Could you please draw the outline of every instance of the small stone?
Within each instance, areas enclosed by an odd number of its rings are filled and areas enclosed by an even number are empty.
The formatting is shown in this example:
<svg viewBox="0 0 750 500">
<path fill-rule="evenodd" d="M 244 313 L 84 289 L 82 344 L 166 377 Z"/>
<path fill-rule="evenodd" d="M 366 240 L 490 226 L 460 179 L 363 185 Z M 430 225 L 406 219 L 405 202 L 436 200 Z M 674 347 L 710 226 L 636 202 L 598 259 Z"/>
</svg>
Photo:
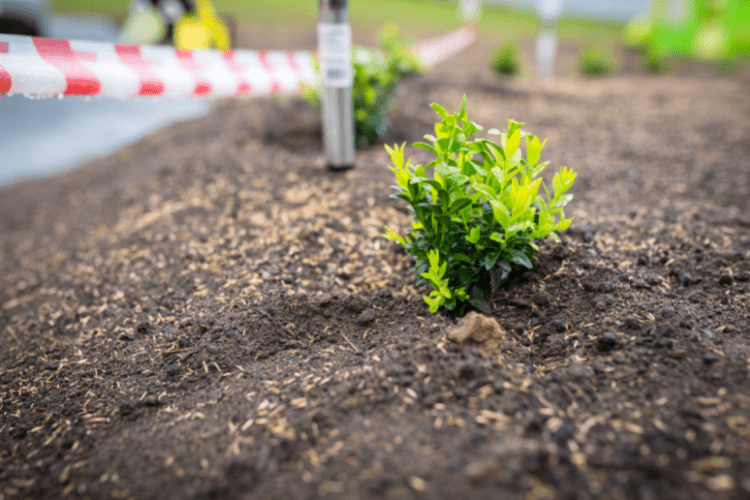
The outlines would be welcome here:
<svg viewBox="0 0 750 500">
<path fill-rule="evenodd" d="M 722 285 L 730 285 L 733 283 L 734 279 L 732 275 L 728 273 L 722 273 L 719 277 L 719 284 Z"/>
<path fill-rule="evenodd" d="M 494 318 L 488 317 L 472 311 L 458 321 L 457 325 L 448 332 L 447 338 L 459 344 L 466 342 L 470 339 L 477 342 L 483 342 L 491 338 L 499 339 L 504 337 L 505 333 Z"/>
<path fill-rule="evenodd" d="M 649 259 L 646 253 L 640 253 L 637 259 L 637 265 L 641 266 L 645 266 L 649 264 Z"/>
<path fill-rule="evenodd" d="M 477 460 L 468 464 L 464 471 L 469 480 L 475 483 L 490 483 L 496 481 L 499 476 L 501 469 L 501 464 L 496 458 L 488 458 L 487 459 Z"/>
<path fill-rule="evenodd" d="M 138 323 L 136 327 L 136 332 L 139 334 L 143 335 L 147 334 L 151 332 L 151 325 L 148 321 L 145 321 Z"/>
<path fill-rule="evenodd" d="M 661 317 L 664 319 L 669 319 L 675 316 L 677 312 L 673 309 L 669 308 L 665 308 L 661 310 Z"/>
<path fill-rule="evenodd" d="M 712 352 L 708 352 L 710 353 L 706 353 L 703 357 L 703 361 L 706 365 L 710 365 L 715 363 L 719 359 L 717 355 Z"/>
<path fill-rule="evenodd" d="M 531 307 L 531 302 L 525 299 L 517 297 L 514 298 L 508 301 L 509 305 L 513 306 L 519 309 L 527 309 Z"/>
<path fill-rule="evenodd" d="M 618 344 L 618 340 L 616 334 L 612 332 L 606 332 L 601 334 L 598 338 L 597 346 L 599 350 L 603 352 L 607 352 L 613 349 Z"/>
<path fill-rule="evenodd" d="M 597 296 L 594 300 L 595 307 L 599 310 L 604 310 L 614 304 L 616 300 L 613 295 L 605 293 Z"/>
<path fill-rule="evenodd" d="M 369 324 L 373 322 L 375 318 L 375 314 L 372 308 L 363 311 L 357 318 L 357 323 L 364 326 Z"/>
<path fill-rule="evenodd" d="M 343 303 L 346 308 L 354 312 L 359 313 L 370 307 L 370 302 L 367 298 L 360 294 L 352 294 L 347 296 L 343 299 Z"/>
<path fill-rule="evenodd" d="M 464 363 L 460 368 L 459 373 L 459 377 L 466 380 L 471 380 L 476 378 L 480 375 L 480 370 L 472 363 Z"/>
<path fill-rule="evenodd" d="M 724 328 L 723 332 L 728 335 L 737 334 L 739 331 L 735 326 L 731 325 L 726 325 Z"/>
<path fill-rule="evenodd" d="M 587 379 L 593 377 L 593 371 L 590 366 L 580 363 L 571 363 L 568 369 L 571 376 L 577 379 Z"/>
<path fill-rule="evenodd" d="M 672 347 L 672 346 L 674 342 L 672 339 L 668 338 L 660 338 L 657 340 L 657 344 L 659 347 L 663 347 L 667 348 Z"/>
<path fill-rule="evenodd" d="M 657 328 L 656 332 L 656 336 L 659 337 L 670 337 L 673 335 L 673 331 L 670 325 L 659 325 Z"/>
<path fill-rule="evenodd" d="M 157 396 L 153 395 L 149 395 L 139 402 L 140 407 L 141 406 L 150 407 L 157 407 L 161 404 Z"/>
<path fill-rule="evenodd" d="M 628 329 L 633 330 L 637 330 L 641 328 L 641 326 L 640 322 L 636 316 L 630 316 L 626 318 L 625 325 Z"/>
<path fill-rule="evenodd" d="M 177 363 L 173 363 L 168 366 L 168 367 L 166 371 L 167 375 L 172 376 L 174 376 L 178 374 L 180 370 L 179 364 Z"/>
<path fill-rule="evenodd" d="M 331 303 L 332 299 L 331 295 L 330 295 L 326 293 L 322 293 L 324 294 L 318 296 L 313 299 L 313 304 L 316 306 L 320 307 L 324 307 Z"/>
<path fill-rule="evenodd" d="M 551 303 L 553 299 L 552 295 L 546 292 L 540 292 L 535 294 L 533 298 L 533 302 L 537 305 L 541 307 L 547 306 Z"/>
<path fill-rule="evenodd" d="M 673 350 L 671 354 L 672 357 L 676 359 L 684 359 L 687 355 L 687 351 L 684 349 L 679 349 L 673 348 Z"/>
<path fill-rule="evenodd" d="M 557 319 L 550 321 L 549 325 L 553 330 L 559 333 L 565 331 L 566 327 L 564 322 L 560 320 Z"/>
</svg>

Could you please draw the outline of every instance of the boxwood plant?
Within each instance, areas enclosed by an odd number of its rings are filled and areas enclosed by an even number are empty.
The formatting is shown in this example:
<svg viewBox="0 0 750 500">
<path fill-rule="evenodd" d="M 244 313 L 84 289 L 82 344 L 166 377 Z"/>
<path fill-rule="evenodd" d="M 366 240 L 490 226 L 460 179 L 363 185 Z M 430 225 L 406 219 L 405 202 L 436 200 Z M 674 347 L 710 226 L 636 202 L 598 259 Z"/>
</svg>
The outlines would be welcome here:
<svg viewBox="0 0 750 500">
<path fill-rule="evenodd" d="M 470 139 L 483 128 L 467 118 L 465 97 L 459 113 L 450 114 L 438 104 L 431 105 L 442 119 L 435 125 L 435 135 L 424 136 L 430 143 L 413 143 L 417 147 L 431 151 L 436 158 L 426 166 L 414 165 L 403 157 L 405 145 L 386 148 L 391 157 L 396 180 L 394 197 L 404 201 L 413 215 L 412 229 L 402 236 L 387 227 L 385 237 L 399 243 L 414 260 L 417 284 L 431 286 L 431 293 L 423 297 L 432 312 L 452 316 L 462 315 L 472 309 L 487 311 L 486 296 L 501 285 L 512 286 L 512 272 L 534 268 L 534 255 L 539 249 L 535 241 L 550 236 L 559 241 L 555 232 L 567 229 L 573 218 L 565 218 L 563 207 L 573 198 L 568 192 L 578 174 L 564 166 L 552 178 L 552 194 L 547 188 L 540 175 L 549 162 L 540 162 L 542 150 L 546 142 L 521 130 L 523 124 L 511 120 L 506 131 L 491 129 L 487 133 L 498 137 L 498 142 L 482 138 Z M 522 155 L 522 139 L 525 143 L 526 155 Z M 427 176 L 428 169 L 433 171 L 432 179 Z"/>
</svg>

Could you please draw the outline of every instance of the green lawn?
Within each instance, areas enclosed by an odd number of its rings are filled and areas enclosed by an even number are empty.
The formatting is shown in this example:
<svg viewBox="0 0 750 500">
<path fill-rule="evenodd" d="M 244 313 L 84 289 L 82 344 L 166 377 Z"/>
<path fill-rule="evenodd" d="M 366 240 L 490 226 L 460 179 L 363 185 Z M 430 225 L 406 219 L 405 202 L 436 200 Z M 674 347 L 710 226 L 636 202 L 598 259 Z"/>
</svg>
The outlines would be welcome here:
<svg viewBox="0 0 750 500">
<path fill-rule="evenodd" d="M 404 34 L 420 35 L 439 34 L 460 25 L 456 3 L 433 0 L 350 0 L 349 5 L 352 26 L 377 32 L 386 23 L 395 23 Z M 249 1 L 227 0 L 213 0 L 217 10 L 231 13 L 239 19 L 243 25 L 267 29 L 288 29 L 292 27 L 313 27 L 318 19 L 318 0 L 255 0 Z M 515 37 L 532 35 L 538 27 L 536 19 L 532 12 L 492 5 L 484 7 L 479 25 L 480 32 L 486 35 L 496 34 L 500 37 Z M 127 16 L 129 0 L 89 0 L 85 3 L 78 0 L 54 0 L 53 9 L 60 13 L 95 13 L 105 15 L 120 21 Z M 620 37 L 623 26 L 575 19 L 563 19 L 560 23 L 559 32 L 561 39 L 580 38 L 603 38 L 609 41 L 617 41 Z"/>
</svg>

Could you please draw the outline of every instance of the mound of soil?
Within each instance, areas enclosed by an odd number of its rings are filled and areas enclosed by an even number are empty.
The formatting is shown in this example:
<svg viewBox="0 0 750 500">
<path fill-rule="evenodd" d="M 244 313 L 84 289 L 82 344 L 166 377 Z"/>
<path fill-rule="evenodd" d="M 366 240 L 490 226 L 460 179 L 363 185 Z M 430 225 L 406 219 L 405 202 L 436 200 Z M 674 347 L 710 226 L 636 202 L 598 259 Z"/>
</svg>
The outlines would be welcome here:
<svg viewBox="0 0 750 500">
<path fill-rule="evenodd" d="M 430 102 L 457 110 L 465 92 L 471 118 L 484 126 L 504 128 L 509 117 L 526 122 L 526 130 L 549 139 L 546 153 L 551 173 L 564 163 L 579 172 L 568 214 L 577 217 L 561 244 L 544 243 L 535 270 L 519 277 L 514 288 L 491 297 L 495 334 L 453 343 L 454 321 L 431 315 L 413 283 L 412 262 L 398 247 L 380 236 L 386 224 L 399 231 L 410 226 L 409 214 L 389 195 L 392 175 L 382 146 L 358 153 L 356 170 L 337 174 L 327 171 L 320 148 L 320 120 L 300 98 L 223 101 L 211 116 L 170 128 L 73 173 L 3 190 L 0 206 L 0 499 L 465 498 L 747 498 L 750 494 L 750 83 L 747 72 L 723 77 L 705 71 L 677 78 L 630 73 L 603 80 L 561 79 L 549 87 L 495 77 L 483 67 L 492 45 L 486 40 L 448 64 L 404 82 L 388 143 L 420 140 L 436 120 Z M 427 151 L 406 148 L 417 163 L 430 161 Z"/>
</svg>

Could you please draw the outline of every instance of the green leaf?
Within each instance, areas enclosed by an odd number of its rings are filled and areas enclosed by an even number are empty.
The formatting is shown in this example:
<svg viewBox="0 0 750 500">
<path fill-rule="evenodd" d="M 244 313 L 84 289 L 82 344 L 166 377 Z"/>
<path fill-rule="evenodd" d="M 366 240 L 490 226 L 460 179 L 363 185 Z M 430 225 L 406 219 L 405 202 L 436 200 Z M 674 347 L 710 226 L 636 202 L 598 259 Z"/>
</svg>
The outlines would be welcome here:
<svg viewBox="0 0 750 500">
<path fill-rule="evenodd" d="M 467 105 L 467 101 L 466 94 L 464 94 L 461 109 L 458 115 L 458 120 L 466 119 L 467 115 L 466 111 Z"/>
<path fill-rule="evenodd" d="M 524 123 L 517 122 L 513 120 L 509 120 L 508 130 L 508 134 L 509 136 L 513 135 L 516 131 L 521 132 L 520 129 L 524 124 Z"/>
<path fill-rule="evenodd" d="M 577 175 L 574 171 L 563 166 L 558 173 L 553 176 L 553 185 L 554 195 L 557 197 L 569 189 L 573 184 Z"/>
<path fill-rule="evenodd" d="M 438 299 L 433 299 L 425 295 L 423 297 L 429 308 L 431 314 L 435 314 L 438 310 L 444 303 L 444 299 L 441 297 Z"/>
<path fill-rule="evenodd" d="M 429 150 L 430 151 L 437 156 L 439 154 L 438 153 L 437 149 L 433 147 L 433 146 L 423 142 L 416 142 L 411 145 L 414 147 L 416 147 Z"/>
<path fill-rule="evenodd" d="M 479 226 L 474 226 L 470 231 L 469 235 L 466 236 L 466 239 L 470 242 L 474 244 L 478 243 L 479 240 L 481 235 L 481 230 Z"/>
<path fill-rule="evenodd" d="M 467 198 L 462 198 L 453 202 L 450 207 L 450 214 L 456 214 L 471 204 L 471 199 Z"/>
<path fill-rule="evenodd" d="M 474 191 L 480 193 L 485 197 L 485 201 L 489 201 L 494 200 L 497 196 L 497 192 L 491 186 L 483 184 L 477 183 L 472 183 L 472 187 Z"/>
<path fill-rule="evenodd" d="M 568 229 L 574 218 L 573 217 L 569 219 L 566 219 L 562 218 L 555 228 L 555 231 L 563 231 L 567 229 Z"/>
<path fill-rule="evenodd" d="M 394 232 L 390 227 L 386 226 L 385 228 L 388 233 L 382 234 L 382 237 L 395 241 L 401 245 L 406 247 L 407 243 L 406 240 L 401 236 Z"/>
<path fill-rule="evenodd" d="M 526 254 L 519 250 L 510 248 L 505 250 L 508 256 L 507 260 L 512 263 L 518 265 L 516 266 L 524 267 L 528 269 L 533 269 L 533 264 Z"/>
<path fill-rule="evenodd" d="M 489 200 L 492 207 L 494 219 L 507 231 L 511 224 L 510 214 L 507 208 L 501 201 L 495 200 Z"/>
<path fill-rule="evenodd" d="M 534 225 L 532 221 L 525 221 L 511 225 L 508 229 L 507 228 L 508 232 L 512 232 L 517 233 L 522 232 L 528 229 L 533 227 Z"/>
<path fill-rule="evenodd" d="M 511 135 L 509 135 L 507 141 L 505 151 L 506 157 L 513 157 L 519 149 L 521 137 L 521 132 L 519 128 Z"/>
<path fill-rule="evenodd" d="M 497 262 L 497 261 L 501 254 L 501 250 L 498 250 L 489 254 L 485 256 L 484 262 L 483 264 L 486 270 L 490 270 L 494 268 Z"/>
<path fill-rule="evenodd" d="M 526 136 L 527 156 L 527 163 L 529 167 L 534 167 L 539 161 L 541 157 L 541 152 L 547 140 L 540 144 L 539 138 L 535 136 L 529 134 Z"/>
<path fill-rule="evenodd" d="M 501 185 L 504 181 L 504 174 L 503 170 L 497 167 L 493 167 L 491 170 L 492 173 L 496 178 Z"/>
<path fill-rule="evenodd" d="M 565 206 L 570 201 L 574 198 L 572 194 L 564 194 L 559 196 L 554 200 L 554 201 L 550 208 L 556 208 Z"/>
<path fill-rule="evenodd" d="M 450 255 L 451 258 L 457 260 L 471 264 L 473 262 L 470 258 L 470 257 L 465 254 L 459 252 L 455 252 Z"/>
<path fill-rule="evenodd" d="M 443 107 L 436 103 L 432 103 L 431 106 L 444 120 L 448 115 L 447 111 L 443 108 Z"/>
</svg>

